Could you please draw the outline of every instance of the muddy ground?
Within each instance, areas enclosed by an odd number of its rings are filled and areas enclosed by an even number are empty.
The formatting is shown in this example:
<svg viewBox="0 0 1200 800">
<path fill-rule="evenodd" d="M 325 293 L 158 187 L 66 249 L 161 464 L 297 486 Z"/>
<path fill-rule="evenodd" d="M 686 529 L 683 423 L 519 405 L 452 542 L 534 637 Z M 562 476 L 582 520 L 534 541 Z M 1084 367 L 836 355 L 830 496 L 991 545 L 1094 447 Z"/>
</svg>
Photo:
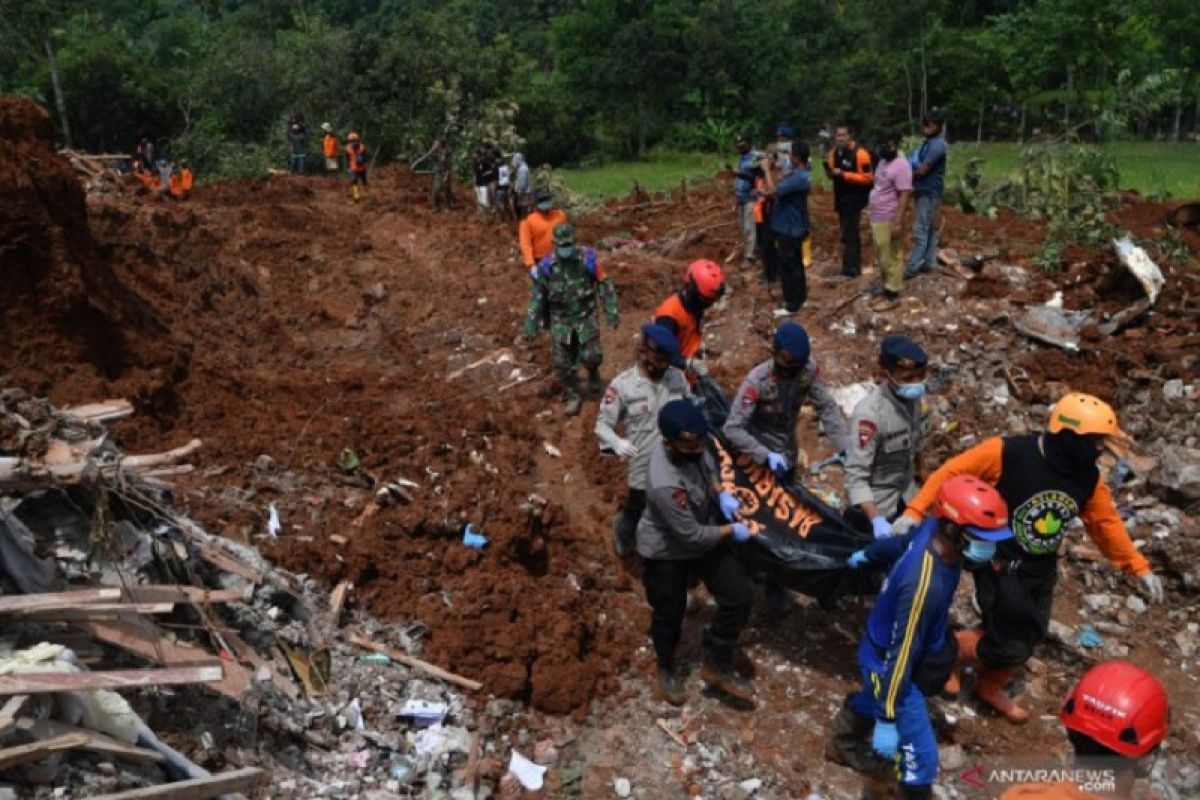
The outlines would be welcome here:
<svg viewBox="0 0 1200 800">
<path fill-rule="evenodd" d="M 341 179 L 279 177 L 202 185 L 187 202 L 164 201 L 133 185 L 86 199 L 50 147 L 49 123 L 24 104 L 0 104 L 0 136 L 18 143 L 28 169 L 0 163 L 1 376 L 63 404 L 119 395 L 134 400 L 139 413 L 114 428 L 125 449 L 173 446 L 199 435 L 205 443 L 197 473 L 179 479 L 180 504 L 212 532 L 255 543 L 279 564 L 328 582 L 354 581 L 353 604 L 378 616 L 427 625 L 423 657 L 485 682 L 484 693 L 518 703 L 486 724 L 491 735 L 546 734 L 559 743 L 559 765 L 549 776 L 551 796 L 611 797 L 613 778 L 627 778 L 636 797 L 745 796 L 757 778 L 759 797 L 856 797 L 859 777 L 821 759 L 827 722 L 855 681 L 854 650 L 867 606 L 855 600 L 827 612 L 805 600 L 785 619 L 756 614 L 747 637 L 764 703 L 755 714 L 731 710 L 690 681 L 691 700 L 681 713 L 651 700 L 648 616 L 634 566 L 618 562 L 609 547 L 610 520 L 624 491 L 621 467 L 595 452 L 593 401 L 577 419 L 563 418 L 549 371 L 546 340 L 527 346 L 517 338 L 529 290 L 511 225 L 485 221 L 468 209 L 435 215 L 426 203 L 427 179 L 393 166 L 376 171 L 366 200 L 353 204 Z M 880 336 L 896 329 L 922 340 L 936 361 L 938 409 L 929 455 L 931 464 L 986 436 L 1039 426 L 1049 402 L 1067 386 L 1113 400 L 1125 425 L 1153 454 L 1170 443 L 1196 447 L 1200 331 L 1196 233 L 1175 234 L 1190 250 L 1161 263 L 1168 285 L 1153 312 L 1114 337 L 1093 336 L 1081 353 L 1035 344 L 1013 331 L 1011 317 L 1062 290 L 1066 308 L 1121 309 L 1140 295 L 1108 249 L 1073 249 L 1063 271 L 1045 275 L 1028 265 L 1044 229 L 1006 213 L 992 220 L 945 211 L 943 245 L 990 258 L 977 276 L 942 269 L 909 283 L 903 308 L 885 316 L 868 311 L 871 274 L 852 282 L 821 276 L 837 262 L 837 228 L 829 194 L 813 195 L 816 262 L 803 315 L 827 380 L 838 386 L 871 379 Z M 652 198 L 615 201 L 577 222 L 582 240 L 625 243 L 601 254 L 621 297 L 622 326 L 604 333 L 607 377 L 631 364 L 639 327 L 695 257 L 727 261 L 737 244 L 727 181 L 714 181 Z M 1117 495 L 1142 547 L 1166 579 L 1171 603 L 1115 624 L 1107 644 L 1162 675 L 1177 710 L 1168 756 L 1179 765 L 1198 760 L 1196 665 L 1177 637 L 1196 618 L 1197 525 L 1186 500 L 1143 475 Z M 1062 751 L 1063 733 L 1051 716 L 1063 691 L 1097 653 L 1048 643 L 1026 679 L 1038 716 L 1025 728 L 1013 728 L 965 702 L 944 703 L 954 721 L 942 731 L 952 762 L 945 791 L 969 792 L 955 775 L 986 758 Z M 733 259 L 727 264 L 732 292 L 706 324 L 714 374 L 729 392 L 747 369 L 765 357 L 775 301 Z M 1065 560 L 1055 619 L 1076 626 L 1084 594 L 1134 592 L 1133 583 L 1084 558 Z M 1168 207 L 1126 196 L 1112 215 L 1155 254 Z M 373 480 L 411 480 L 415 503 L 369 511 Z M 278 506 L 285 529 L 276 541 L 263 537 L 269 503 Z M 481 553 L 459 543 L 468 521 L 491 540 Z M 830 454 L 806 418 L 805 448 L 813 460 Z M 654 724 L 660 716 L 690 739 L 686 750 Z M 1172 378 L 1191 388 L 1183 399 L 1162 396 Z M 346 448 L 362 460 L 355 470 L 338 466 Z M 696 652 L 702 610 L 684 644 Z M 484 765 L 485 779 L 499 779 L 498 763 Z"/>
</svg>

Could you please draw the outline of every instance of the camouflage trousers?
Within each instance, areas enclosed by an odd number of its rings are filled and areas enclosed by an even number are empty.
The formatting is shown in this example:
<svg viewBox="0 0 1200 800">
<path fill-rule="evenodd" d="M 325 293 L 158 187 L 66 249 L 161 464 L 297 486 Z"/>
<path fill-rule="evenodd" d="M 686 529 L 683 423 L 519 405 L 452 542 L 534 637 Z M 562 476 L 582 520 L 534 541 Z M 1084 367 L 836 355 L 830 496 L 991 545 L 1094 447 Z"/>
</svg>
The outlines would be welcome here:
<svg viewBox="0 0 1200 800">
<path fill-rule="evenodd" d="M 573 396 L 579 394 L 578 367 L 583 366 L 591 372 L 598 369 L 603 359 L 601 340 L 599 336 L 594 336 L 584 344 L 579 344 L 579 333 L 573 330 L 568 337 L 554 337 L 552 344 L 552 364 L 567 396 Z"/>
</svg>

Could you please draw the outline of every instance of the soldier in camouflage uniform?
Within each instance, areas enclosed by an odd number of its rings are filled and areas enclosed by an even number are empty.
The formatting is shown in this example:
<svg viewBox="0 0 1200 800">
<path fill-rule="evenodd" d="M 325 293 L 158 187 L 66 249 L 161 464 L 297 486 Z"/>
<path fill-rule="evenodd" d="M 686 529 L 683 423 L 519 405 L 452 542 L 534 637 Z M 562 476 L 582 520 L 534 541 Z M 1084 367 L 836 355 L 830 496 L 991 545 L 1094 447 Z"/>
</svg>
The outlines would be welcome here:
<svg viewBox="0 0 1200 800">
<path fill-rule="evenodd" d="M 552 341 L 552 362 L 564 389 L 564 411 L 569 417 L 577 414 L 582 404 L 577 369 L 581 364 L 588 369 L 588 392 L 597 395 L 605 388 L 598 371 L 603 358 L 597 314 L 597 296 L 602 300 L 606 319 L 612 328 L 617 329 L 619 318 L 615 288 L 598 264 L 595 251 L 590 248 L 582 249 L 576 246 L 574 228 L 569 224 L 560 224 L 553 229 L 554 251 L 541 260 L 532 272 L 533 284 L 523 333 L 528 340 L 536 337 L 539 326 L 548 327 Z"/>
<path fill-rule="evenodd" d="M 432 199 L 434 211 L 449 210 L 453 208 L 452 173 L 453 161 L 452 152 L 445 138 L 440 138 L 435 141 Z"/>
</svg>

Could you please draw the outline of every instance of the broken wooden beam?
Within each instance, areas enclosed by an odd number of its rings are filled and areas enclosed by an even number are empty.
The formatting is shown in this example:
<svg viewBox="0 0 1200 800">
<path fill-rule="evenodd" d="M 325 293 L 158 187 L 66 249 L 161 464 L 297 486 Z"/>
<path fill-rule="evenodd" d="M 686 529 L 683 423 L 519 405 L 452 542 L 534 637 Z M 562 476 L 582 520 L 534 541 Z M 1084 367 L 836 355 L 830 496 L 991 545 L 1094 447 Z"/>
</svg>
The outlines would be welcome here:
<svg viewBox="0 0 1200 800">
<path fill-rule="evenodd" d="M 122 591 L 118 588 L 106 588 L 61 592 L 0 596 L 0 614 L 9 613 L 18 613 L 76 608 L 95 603 L 120 601 Z"/>
<path fill-rule="evenodd" d="M 348 581 L 341 581 L 334 589 L 330 596 L 330 611 L 331 617 L 335 626 L 339 624 L 341 614 L 348 592 L 353 588 L 353 584 Z"/>
<path fill-rule="evenodd" d="M 30 700 L 30 695 L 26 694 L 18 694 L 9 698 L 8 700 L 0 710 L 0 737 L 6 736 L 15 726 L 18 718 L 24 706 Z"/>
<path fill-rule="evenodd" d="M 72 733 L 27 744 L 0 750 L 0 771 L 22 764 L 41 760 L 56 753 L 80 747 L 88 741 L 88 735 L 81 733 Z"/>
<path fill-rule="evenodd" d="M 387 655 L 393 660 L 445 681 L 473 691 L 478 691 L 483 687 L 482 683 L 445 670 L 435 665 L 390 647 L 374 642 L 359 631 L 354 631 L 349 634 L 348 639 L 351 643 L 363 648 Z"/>
<path fill-rule="evenodd" d="M 248 601 L 252 595 L 252 586 L 241 589 L 209 589 L 201 587 L 182 585 L 141 585 L 128 587 L 125 591 L 126 600 L 143 603 L 164 602 L 207 604 Z"/>
<path fill-rule="evenodd" d="M 127 744 L 102 733 L 70 725 L 50 719 L 35 719 L 26 717 L 17 720 L 17 728 L 28 733 L 36 738 L 43 739 L 71 734 L 83 734 L 87 737 L 86 742 L 80 745 L 78 749 L 137 762 L 160 763 L 166 760 L 164 756 L 152 750 Z"/>
<path fill-rule="evenodd" d="M 193 538 L 193 544 L 201 558 L 219 569 L 236 575 L 254 583 L 261 583 L 264 579 L 264 573 L 244 563 L 217 546 Z"/>
<path fill-rule="evenodd" d="M 70 621 L 82 619 L 101 619 L 116 618 L 121 614 L 145 614 L 152 615 L 173 613 L 175 603 L 170 602 L 140 603 L 100 602 L 62 608 L 43 608 L 14 612 L 5 612 L 5 616 L 12 616 L 18 619 L 25 619 L 47 621 Z"/>
<path fill-rule="evenodd" d="M 81 420 L 104 423 L 124 418 L 132 415 L 134 411 L 132 404 L 128 400 L 120 399 L 113 399 L 104 401 L 63 408 L 59 410 L 61 414 L 73 417 Z"/>
<path fill-rule="evenodd" d="M 140 669 L 65 673 L 59 672 L 31 672 L 0 675 L 0 695 L 50 693 L 145 687 L 150 686 L 220 682 L 224 677 L 224 668 L 218 663 L 209 666 L 187 667 L 172 667 L 161 669 Z"/>
<path fill-rule="evenodd" d="M 255 768 L 244 768 L 203 778 L 199 778 L 92 797 L 92 800 L 157 800 L 165 798 L 172 800 L 203 800 L 225 794 L 246 792 L 252 793 L 265 775 L 263 770 Z"/>
</svg>

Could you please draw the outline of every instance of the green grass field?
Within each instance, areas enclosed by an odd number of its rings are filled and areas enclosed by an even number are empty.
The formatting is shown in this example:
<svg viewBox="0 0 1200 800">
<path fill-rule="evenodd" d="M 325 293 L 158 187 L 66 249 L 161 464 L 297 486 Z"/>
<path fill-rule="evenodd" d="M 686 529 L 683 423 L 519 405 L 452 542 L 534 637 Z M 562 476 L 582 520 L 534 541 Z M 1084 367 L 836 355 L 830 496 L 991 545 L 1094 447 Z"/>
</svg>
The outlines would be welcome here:
<svg viewBox="0 0 1200 800">
<path fill-rule="evenodd" d="M 624 196 L 630 192 L 635 181 L 648 191 L 654 192 L 674 188 L 684 180 L 709 176 L 736 158 L 734 153 L 722 157 L 713 154 L 655 150 L 646 160 L 613 162 L 599 167 L 562 170 L 562 176 L 571 190 L 594 197 Z M 1200 143 L 1122 142 L 1107 146 L 1116 158 L 1121 177 L 1121 187 L 1138 191 L 1144 195 L 1186 199 L 1200 198 Z M 976 156 L 986 159 L 981 168 L 986 181 L 997 179 L 1008 173 L 1017 162 L 1020 146 L 1014 143 L 964 144 L 951 143 L 950 177 L 953 182 L 956 171 Z M 826 182 L 819 169 L 814 172 L 818 185 Z"/>
</svg>

